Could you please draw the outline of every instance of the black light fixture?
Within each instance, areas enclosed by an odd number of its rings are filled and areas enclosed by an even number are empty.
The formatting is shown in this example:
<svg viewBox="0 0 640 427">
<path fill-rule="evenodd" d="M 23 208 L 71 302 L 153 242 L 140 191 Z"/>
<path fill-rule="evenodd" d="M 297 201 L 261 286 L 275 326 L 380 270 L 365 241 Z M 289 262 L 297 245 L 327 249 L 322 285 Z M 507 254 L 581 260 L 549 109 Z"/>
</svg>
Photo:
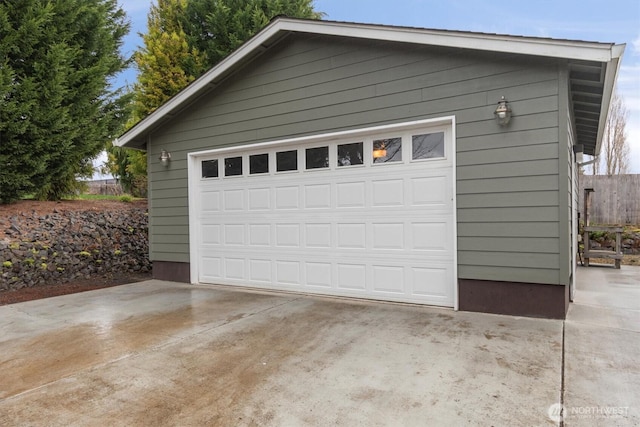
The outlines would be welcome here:
<svg viewBox="0 0 640 427">
<path fill-rule="evenodd" d="M 165 150 L 163 149 L 161 152 L 159 159 L 163 166 L 167 167 L 171 159 L 171 154 Z"/>
<path fill-rule="evenodd" d="M 499 125 L 506 126 L 509 122 L 511 118 L 511 109 L 508 102 L 504 96 L 502 96 L 494 113 L 494 114 Z"/>
</svg>

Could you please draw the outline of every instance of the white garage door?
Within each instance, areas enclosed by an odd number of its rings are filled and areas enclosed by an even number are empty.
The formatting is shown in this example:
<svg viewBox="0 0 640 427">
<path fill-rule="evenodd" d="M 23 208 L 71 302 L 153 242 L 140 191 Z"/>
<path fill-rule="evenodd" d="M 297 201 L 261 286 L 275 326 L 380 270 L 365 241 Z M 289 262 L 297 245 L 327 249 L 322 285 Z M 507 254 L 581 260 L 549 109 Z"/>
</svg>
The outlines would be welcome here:
<svg viewBox="0 0 640 427">
<path fill-rule="evenodd" d="M 192 282 L 222 284 L 448 306 L 454 306 L 455 267 L 454 256 L 455 243 L 453 145 L 451 125 L 437 127 L 414 123 L 410 126 L 398 126 L 237 148 L 190 154 L 190 193 L 195 202 L 191 204 L 192 243 Z"/>
</svg>

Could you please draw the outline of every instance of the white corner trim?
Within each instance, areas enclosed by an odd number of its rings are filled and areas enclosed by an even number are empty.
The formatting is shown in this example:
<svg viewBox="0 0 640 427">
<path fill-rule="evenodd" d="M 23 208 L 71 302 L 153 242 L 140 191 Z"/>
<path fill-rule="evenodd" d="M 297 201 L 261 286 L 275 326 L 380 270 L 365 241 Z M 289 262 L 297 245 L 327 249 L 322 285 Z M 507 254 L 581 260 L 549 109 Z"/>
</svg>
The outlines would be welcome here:
<svg viewBox="0 0 640 427">
<path fill-rule="evenodd" d="M 453 219 L 452 223 L 453 229 L 453 261 L 454 265 L 453 274 L 454 287 L 453 290 L 454 310 L 459 311 L 459 291 L 458 268 L 458 255 L 457 242 L 458 238 L 457 223 L 457 144 L 456 121 L 456 116 L 450 116 L 450 124 L 452 147 L 452 166 L 453 170 L 452 189 L 453 204 L 452 209 Z"/>
<path fill-rule="evenodd" d="M 197 284 L 199 276 L 199 261 L 200 229 L 199 224 L 192 224 L 192 219 L 197 218 L 200 207 L 200 201 L 198 197 L 198 184 L 199 180 L 198 173 L 199 171 L 196 157 L 189 154 L 187 158 L 188 202 L 189 218 L 189 248 L 190 270 L 190 283 Z"/>
</svg>

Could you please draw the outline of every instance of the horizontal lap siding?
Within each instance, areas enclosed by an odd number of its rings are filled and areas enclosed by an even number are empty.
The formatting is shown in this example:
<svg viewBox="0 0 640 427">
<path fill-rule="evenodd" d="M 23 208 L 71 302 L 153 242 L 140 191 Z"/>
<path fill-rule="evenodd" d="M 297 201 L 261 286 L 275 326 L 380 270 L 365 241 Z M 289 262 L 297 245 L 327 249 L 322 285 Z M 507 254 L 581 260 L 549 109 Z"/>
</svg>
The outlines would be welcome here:
<svg viewBox="0 0 640 427">
<path fill-rule="evenodd" d="M 558 269 L 558 185 L 557 72 L 555 63 L 506 55 L 336 38 L 296 35 L 283 41 L 225 81 L 152 135 L 150 147 L 152 229 L 151 243 L 152 259 L 171 261 L 188 261 L 188 211 L 186 157 L 189 152 L 421 119 L 455 115 L 457 123 L 457 176 L 459 276 L 464 278 L 555 283 Z M 515 117 L 507 129 L 496 126 L 493 114 L 497 101 L 503 94 L 511 103 Z M 163 148 L 172 153 L 171 165 L 166 169 L 156 160 Z"/>
<path fill-rule="evenodd" d="M 550 79 L 537 83 L 526 83 L 519 87 L 507 88 L 501 92 L 510 102 L 513 112 L 511 124 L 502 130 L 489 121 L 478 124 L 461 124 L 458 129 L 458 167 L 457 174 L 459 278 L 559 284 L 561 243 L 559 237 L 559 223 L 558 92 L 557 67 L 550 64 L 541 70 L 536 67 L 531 75 L 548 75 Z"/>
</svg>

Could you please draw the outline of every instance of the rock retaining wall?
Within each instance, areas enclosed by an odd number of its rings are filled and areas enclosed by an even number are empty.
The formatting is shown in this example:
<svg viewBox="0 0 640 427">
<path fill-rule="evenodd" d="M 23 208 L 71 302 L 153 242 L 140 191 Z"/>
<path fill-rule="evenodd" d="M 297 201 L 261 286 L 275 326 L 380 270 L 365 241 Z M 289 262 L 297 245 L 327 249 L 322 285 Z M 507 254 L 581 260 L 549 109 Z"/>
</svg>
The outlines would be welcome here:
<svg viewBox="0 0 640 427">
<path fill-rule="evenodd" d="M 22 213 L 7 218 L 5 222 L 9 226 L 4 231 L 5 237 L 0 237 L 0 290 L 17 289 L 47 284 L 58 284 L 80 279 L 90 279 L 98 275 L 108 275 L 113 273 L 142 272 L 150 271 L 151 264 L 148 258 L 148 218 L 146 208 L 132 205 L 131 209 L 119 210 L 114 212 L 102 211 L 56 211 L 48 214 Z"/>
<path fill-rule="evenodd" d="M 589 245 L 592 250 L 606 250 L 615 251 L 615 233 L 599 232 L 590 232 L 590 241 Z M 625 230 L 622 235 L 621 245 L 622 243 L 622 253 L 630 255 L 636 255 L 640 254 L 640 230 Z"/>
</svg>

